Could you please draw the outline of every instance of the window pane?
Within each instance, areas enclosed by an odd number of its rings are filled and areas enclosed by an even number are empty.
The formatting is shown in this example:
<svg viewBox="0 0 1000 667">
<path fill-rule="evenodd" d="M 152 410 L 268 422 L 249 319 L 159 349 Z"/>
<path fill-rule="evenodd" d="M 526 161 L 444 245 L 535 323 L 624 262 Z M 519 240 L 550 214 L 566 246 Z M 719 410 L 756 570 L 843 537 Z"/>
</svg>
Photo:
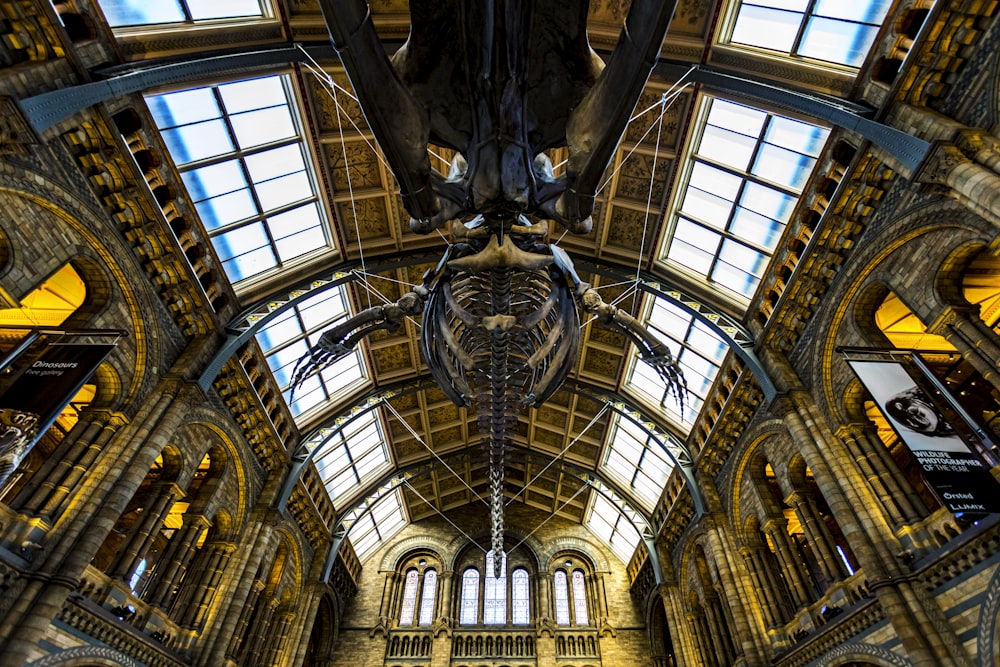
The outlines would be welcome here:
<svg viewBox="0 0 1000 667">
<path fill-rule="evenodd" d="M 502 554 L 501 569 L 501 575 L 498 579 L 493 576 L 494 570 L 494 555 L 492 551 L 486 555 L 486 571 L 484 605 L 484 624 L 506 624 L 506 554 Z"/>
<path fill-rule="evenodd" d="M 462 589 L 460 605 L 460 624 L 465 625 L 475 625 L 477 621 L 478 609 L 479 574 L 476 570 L 470 569 L 463 574 Z"/>
<path fill-rule="evenodd" d="M 188 0 L 193 19 L 197 20 L 252 16 L 261 16 L 261 11 L 258 0 Z"/>
<path fill-rule="evenodd" d="M 424 581 L 422 594 L 419 621 L 420 626 L 432 625 L 434 617 L 434 610 L 436 594 L 436 571 L 432 569 L 426 571 L 424 575 Z"/>
<path fill-rule="evenodd" d="M 178 22 L 184 20 L 184 16 L 179 0 L 165 0 L 154 2 L 147 0 L 100 0 L 100 5 L 111 27 L 117 27 L 158 23 Z"/>
<path fill-rule="evenodd" d="M 412 625 L 414 617 L 414 611 L 416 602 L 417 590 L 419 576 L 416 569 L 412 569 L 407 572 L 405 582 L 400 617 L 400 625 Z"/>
<path fill-rule="evenodd" d="M 589 625 L 587 609 L 584 575 L 581 570 L 575 570 L 572 575 L 572 587 L 573 595 L 575 620 L 577 625 Z"/>
<path fill-rule="evenodd" d="M 800 55 L 856 67 L 861 65 L 870 49 L 878 30 L 876 26 L 861 24 L 818 17 L 811 17 L 807 23 L 798 51 Z"/>
<path fill-rule="evenodd" d="M 801 14 L 791 12 L 744 4 L 740 9 L 731 40 L 733 42 L 788 52 L 792 49 L 801 20 Z"/>
<path fill-rule="evenodd" d="M 568 589 L 565 571 L 559 570 L 554 574 L 554 594 L 556 623 L 559 625 L 570 625 L 570 619 Z"/>
<path fill-rule="evenodd" d="M 516 625 L 527 625 L 530 621 L 529 594 L 530 586 L 529 575 L 527 571 L 523 569 L 516 569 L 512 574 L 512 622 Z"/>
</svg>

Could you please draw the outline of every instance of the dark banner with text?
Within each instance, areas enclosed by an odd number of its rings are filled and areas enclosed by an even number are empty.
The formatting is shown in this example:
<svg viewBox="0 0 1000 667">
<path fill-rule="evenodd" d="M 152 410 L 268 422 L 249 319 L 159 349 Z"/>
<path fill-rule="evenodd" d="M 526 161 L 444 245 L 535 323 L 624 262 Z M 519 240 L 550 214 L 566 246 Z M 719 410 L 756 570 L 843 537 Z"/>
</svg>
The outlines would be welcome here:
<svg viewBox="0 0 1000 667">
<path fill-rule="evenodd" d="M 40 437 L 54 422 L 64 408 L 90 377 L 115 345 L 111 344 L 61 344 L 45 346 L 38 355 L 21 355 L 25 365 L 15 369 L 16 378 L 0 397 L 0 484 Z M 15 361 L 15 367 L 22 365 Z"/>
<path fill-rule="evenodd" d="M 955 429 L 928 394 L 920 388 L 901 363 L 893 361 L 848 360 L 848 362 L 874 399 L 887 420 L 915 457 L 928 483 L 951 512 L 1000 512 L 1000 487 L 980 458 L 957 433 Z"/>
</svg>

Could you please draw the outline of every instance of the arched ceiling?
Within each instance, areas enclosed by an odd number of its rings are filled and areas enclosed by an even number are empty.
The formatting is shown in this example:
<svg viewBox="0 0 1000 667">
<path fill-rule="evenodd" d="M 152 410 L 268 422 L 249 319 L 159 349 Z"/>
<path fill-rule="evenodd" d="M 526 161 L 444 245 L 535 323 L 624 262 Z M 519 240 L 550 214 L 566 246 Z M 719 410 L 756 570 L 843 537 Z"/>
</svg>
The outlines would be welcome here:
<svg viewBox="0 0 1000 667">
<path fill-rule="evenodd" d="M 606 186 L 598 193 L 591 232 L 579 235 L 554 230 L 551 240 L 575 257 L 618 267 L 613 272 L 580 272 L 605 298 L 644 320 L 651 317 L 683 364 L 693 393 L 685 414 L 656 395 L 649 382 L 634 378 L 635 356 L 624 336 L 591 324 L 583 326 L 581 351 L 566 386 L 540 409 L 524 411 L 518 422 L 515 451 L 508 457 L 505 492 L 509 500 L 586 524 L 598 496 L 592 484 L 605 484 L 649 520 L 662 496 L 675 499 L 687 480 L 677 461 L 691 462 L 682 444 L 726 357 L 727 341 L 747 338 L 739 324 L 814 166 L 822 163 L 830 126 L 800 110 L 794 113 L 698 82 L 689 68 L 725 70 L 812 96 L 813 107 L 850 90 L 856 69 L 803 58 L 785 59 L 723 39 L 743 10 L 738 1 L 684 0 L 678 4 L 661 56 L 663 64 L 649 80 L 606 173 Z M 279 76 L 293 123 L 285 134 L 270 116 L 259 116 L 265 148 L 301 146 L 304 198 L 316 207 L 323 240 L 260 272 L 251 267 L 230 275 L 245 312 L 231 324 L 237 328 L 270 316 L 254 344 L 270 361 L 280 386 L 292 352 L 315 340 L 334 304 L 317 298 L 316 310 L 284 308 L 293 286 L 304 293 L 333 281 L 340 309 L 352 312 L 401 297 L 442 254 L 449 240 L 442 234 L 417 235 L 410 230 L 395 181 L 378 150 L 344 70 L 331 53 L 313 48 L 326 41 L 326 29 L 316 1 L 264 2 L 263 16 L 115 29 L 123 55 L 136 63 L 164 58 L 194 63 L 210 48 L 234 50 L 285 48 L 303 53 L 288 63 L 226 74 L 230 79 Z M 409 521 L 476 502 L 488 489 L 475 413 L 452 404 L 428 378 L 419 350 L 419 318 L 412 318 L 395 332 L 380 332 L 358 346 L 357 371 L 328 377 L 325 400 L 312 401 L 296 418 L 304 442 L 293 454 L 328 478 L 339 512 L 358 507 L 397 471 L 419 471 L 398 488 Z M 169 149 L 192 142 L 174 157 L 194 199 L 210 197 L 207 176 L 191 176 L 207 165 L 239 164 L 247 178 L 265 183 L 261 170 L 280 168 L 270 152 L 254 162 L 237 115 L 254 110 L 254 93 L 223 85 L 209 90 L 217 115 L 184 120 L 201 112 L 193 102 L 170 106 L 170 95 L 193 84 L 176 84 L 145 92 L 149 103 Z M 593 47 L 604 54 L 614 46 L 630 3 L 620 0 L 592 1 L 587 29 Z M 374 22 L 390 53 L 406 38 L 409 23 L 405 0 L 371 0 Z M 382 444 L 334 451 L 330 433 L 348 433 L 345 423 L 362 424 L 369 414 Z M 198 143 L 180 131 L 208 121 L 229 129 L 236 152 L 214 154 L 207 138 Z M 220 235 L 227 224 L 204 220 L 221 259 L 240 256 Z M 653 298 L 635 283 L 640 271 L 647 281 L 662 281 L 662 291 L 679 290 L 674 301 Z M 431 147 L 432 166 L 447 174 L 451 152 Z M 558 175 L 566 150 L 554 149 L 549 154 Z M 332 480 L 350 469 L 361 475 L 353 483 Z M 332 267 L 350 268 L 350 275 L 332 275 Z M 203 23 L 201 31 L 184 32 L 191 23 Z M 280 362 L 274 350 L 289 350 Z"/>
</svg>

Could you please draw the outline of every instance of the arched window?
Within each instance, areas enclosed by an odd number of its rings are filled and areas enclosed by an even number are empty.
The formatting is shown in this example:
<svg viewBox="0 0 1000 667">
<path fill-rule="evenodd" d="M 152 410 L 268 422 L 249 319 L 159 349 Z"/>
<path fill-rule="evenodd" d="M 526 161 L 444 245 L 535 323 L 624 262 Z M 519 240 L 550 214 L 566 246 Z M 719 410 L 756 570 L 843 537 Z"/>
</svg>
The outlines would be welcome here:
<svg viewBox="0 0 1000 667">
<path fill-rule="evenodd" d="M 460 624 L 465 625 L 473 625 L 477 623 L 478 611 L 479 573 L 477 570 L 470 568 L 463 574 L 461 598 L 460 611 Z"/>
<path fill-rule="evenodd" d="M 560 625 L 570 625 L 569 597 L 568 590 L 566 573 L 562 570 L 558 570 L 555 574 L 554 581 L 554 595 L 556 623 Z"/>
<path fill-rule="evenodd" d="M 433 624 L 436 591 L 436 570 L 430 569 L 425 572 L 420 606 L 419 625 L 424 626 Z"/>
<path fill-rule="evenodd" d="M 406 575 L 400 617 L 400 625 L 412 625 L 414 616 L 419 578 L 418 570 L 414 569 L 410 569 Z"/>
<path fill-rule="evenodd" d="M 512 590 L 511 594 L 512 602 L 512 621 L 514 625 L 527 625 L 530 621 L 529 592 L 529 575 L 526 569 L 518 568 L 513 571 L 511 576 L 512 582 Z"/>
<path fill-rule="evenodd" d="M 499 578 L 493 576 L 495 563 L 494 554 L 491 550 L 486 557 L 486 573 L 484 603 L 484 624 L 504 624 L 506 620 L 506 588 L 507 584 L 506 567 L 506 554 L 502 554 L 501 574 Z"/>
<path fill-rule="evenodd" d="M 589 625 L 588 618 L 585 587 L 584 574 L 582 570 L 577 569 L 572 572 L 572 593 L 573 599 L 575 620 L 577 625 Z"/>
</svg>

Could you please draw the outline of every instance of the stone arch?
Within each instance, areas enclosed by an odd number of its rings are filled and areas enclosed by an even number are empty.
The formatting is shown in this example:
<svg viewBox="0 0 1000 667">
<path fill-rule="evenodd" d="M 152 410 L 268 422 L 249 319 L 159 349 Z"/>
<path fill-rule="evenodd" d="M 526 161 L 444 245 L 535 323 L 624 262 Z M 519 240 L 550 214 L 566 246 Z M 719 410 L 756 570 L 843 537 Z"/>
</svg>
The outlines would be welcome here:
<svg viewBox="0 0 1000 667">
<path fill-rule="evenodd" d="M 818 370 L 814 383 L 817 405 L 835 421 L 844 418 L 837 398 L 843 395 L 843 388 L 853 377 L 837 351 L 837 347 L 858 345 L 857 328 L 844 325 L 854 320 L 857 300 L 865 287 L 875 282 L 890 286 L 899 293 L 905 292 L 891 270 L 893 261 L 902 261 L 899 250 L 916 241 L 935 248 L 935 256 L 931 261 L 935 269 L 957 248 L 974 241 L 986 243 L 994 236 L 989 224 L 957 203 L 936 201 L 933 205 L 926 205 L 887 223 L 879 231 L 878 236 L 857 250 L 854 260 L 839 276 L 835 287 L 825 297 L 834 307 L 822 311 L 811 325 L 817 330 L 830 331 L 831 335 L 818 337 L 810 343 L 808 366 Z M 926 304 L 909 304 L 917 314 L 926 310 Z M 930 299 L 936 303 L 940 300 L 936 289 L 930 288 Z"/>
<path fill-rule="evenodd" d="M 418 551 L 423 550 L 433 553 L 439 558 L 445 567 L 451 567 L 455 554 L 451 553 L 452 544 L 429 534 L 409 537 L 396 543 L 384 553 L 378 571 L 396 571 L 401 563 Z"/>
<path fill-rule="evenodd" d="M 535 552 L 539 563 L 550 563 L 557 553 L 571 551 L 575 553 L 587 554 L 595 572 L 610 572 L 610 564 L 603 551 L 590 541 L 580 538 L 564 538 L 543 543 Z"/>
<path fill-rule="evenodd" d="M 1000 662 L 997 655 L 997 643 L 1000 639 L 1000 566 L 994 572 L 992 577 L 986 588 L 986 593 L 980 608 L 977 637 L 977 649 L 980 667 L 1000 667 Z"/>
<path fill-rule="evenodd" d="M 71 648 L 52 654 L 29 663 L 26 667 L 142 667 L 139 662 L 128 656 L 108 647 L 83 646 Z"/>
<path fill-rule="evenodd" d="M 861 289 L 853 305 L 853 323 L 862 339 L 874 347 L 893 347 L 886 334 L 878 327 L 876 320 L 876 314 L 878 310 L 892 291 L 888 286 L 879 281 L 872 281 Z"/>
<path fill-rule="evenodd" d="M 858 643 L 854 644 L 846 644 L 839 646 L 825 654 L 819 659 L 811 663 L 809 667 L 844 667 L 848 665 L 863 664 L 875 667 L 911 667 L 912 663 L 906 658 L 875 645 L 866 643 Z"/>
</svg>

